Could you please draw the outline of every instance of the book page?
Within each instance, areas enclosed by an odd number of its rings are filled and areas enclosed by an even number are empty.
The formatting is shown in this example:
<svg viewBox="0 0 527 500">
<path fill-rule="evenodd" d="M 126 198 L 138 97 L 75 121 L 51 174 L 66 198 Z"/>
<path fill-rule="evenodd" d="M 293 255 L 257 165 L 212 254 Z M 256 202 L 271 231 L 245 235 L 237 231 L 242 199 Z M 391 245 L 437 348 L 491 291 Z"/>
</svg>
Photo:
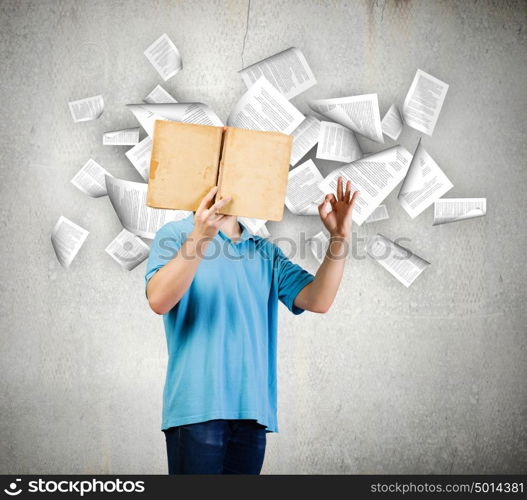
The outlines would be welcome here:
<svg viewBox="0 0 527 500">
<path fill-rule="evenodd" d="M 322 121 L 320 129 L 317 149 L 316 158 L 321 159 L 330 160 L 349 163 L 362 157 L 362 152 L 353 131 L 337 123 Z"/>
<path fill-rule="evenodd" d="M 218 172 L 224 132 L 223 127 L 212 127 L 178 122 L 156 121 L 151 157 L 148 185 L 147 206 L 155 208 L 185 210 L 197 210 L 203 198 L 214 186 L 218 185 Z M 240 169 L 248 167 L 244 159 L 236 167 Z"/>
<path fill-rule="evenodd" d="M 151 248 L 138 237 L 125 229 L 123 229 L 110 244 L 106 247 L 105 251 L 120 265 L 125 269 L 129 271 L 133 269 L 147 258 Z"/>
<path fill-rule="evenodd" d="M 403 123 L 402 118 L 396 105 L 392 103 L 392 105 L 387 112 L 381 121 L 381 125 L 383 133 L 391 139 L 395 141 L 398 139 L 403 129 Z"/>
<path fill-rule="evenodd" d="M 417 278 L 430 264 L 430 263 L 405 248 L 386 238 L 382 234 L 378 234 L 369 240 L 367 248 L 369 256 L 375 260 L 394 277 L 406 287 L 409 287 Z"/>
<path fill-rule="evenodd" d="M 75 123 L 80 122 L 98 119 L 102 114 L 104 110 L 104 101 L 102 95 L 99 95 L 79 100 L 68 102 L 69 109 Z"/>
<path fill-rule="evenodd" d="M 434 215 L 433 226 L 437 225 L 475 218 L 486 215 L 486 198 L 442 198 L 434 201 Z"/>
<path fill-rule="evenodd" d="M 115 131 L 107 132 L 103 134 L 103 145 L 135 145 L 139 143 L 139 134 L 140 130 L 138 126 L 137 128 L 132 128 L 119 130 Z"/>
<path fill-rule="evenodd" d="M 170 39 L 167 34 L 164 34 L 151 44 L 144 52 L 144 54 L 160 75 L 165 81 L 177 74 L 183 67 L 181 56 L 176 46 Z"/>
<path fill-rule="evenodd" d="M 157 209 L 150 208 L 146 204 L 147 184 L 128 181 L 106 176 L 106 184 L 109 198 L 114 209 L 123 227 L 134 234 L 145 238 L 152 239 L 155 237 L 155 233 L 166 223 L 186 218 L 191 212 L 181 211 Z"/>
<path fill-rule="evenodd" d="M 403 116 L 405 123 L 411 127 L 428 135 L 432 135 L 444 102 L 449 85 L 421 70 L 417 70 L 416 74 L 404 102 L 403 109 Z"/>
<path fill-rule="evenodd" d="M 412 218 L 416 217 L 454 186 L 440 168 L 427 152 L 422 145 L 420 139 L 406 176 L 398 195 L 398 200 L 401 205 Z"/>
<path fill-rule="evenodd" d="M 156 87 L 142 100 L 146 103 L 154 104 L 171 103 L 177 103 L 177 100 L 172 96 L 160 85 L 156 85 Z"/>
<path fill-rule="evenodd" d="M 222 122 L 212 109 L 206 105 L 201 103 L 169 103 L 167 104 L 128 104 L 127 106 L 132 112 L 147 134 L 152 138 L 155 122 L 156 120 L 181 122 L 213 126 L 223 126 Z"/>
<path fill-rule="evenodd" d="M 329 244 L 329 237 L 322 231 L 321 231 L 315 235 L 308 240 L 307 244 L 316 260 L 320 263 L 324 260 Z"/>
<path fill-rule="evenodd" d="M 386 205 L 379 205 L 365 221 L 366 224 L 376 222 L 389 219 L 389 216 L 388 211 Z"/>
<path fill-rule="evenodd" d="M 149 135 L 136 145 L 128 150 L 125 154 L 134 167 L 145 181 L 148 181 L 150 165 L 152 142 L 152 140 Z"/>
<path fill-rule="evenodd" d="M 105 176 L 107 175 L 112 177 L 110 173 L 100 165 L 92 159 L 89 159 L 71 180 L 71 183 L 81 191 L 91 197 L 98 198 L 107 195 Z"/>
<path fill-rule="evenodd" d="M 239 72 L 248 89 L 262 76 L 278 90 L 282 94 L 288 99 L 292 98 L 303 92 L 316 84 L 316 80 L 301 50 L 294 47 L 288 49 L 267 58 L 243 69 Z"/>
<path fill-rule="evenodd" d="M 365 94 L 367 95 L 352 96 L 339 98 L 312 100 L 309 105 L 313 110 L 367 138 L 380 143 L 384 142 L 380 118 L 377 94 Z"/>
<path fill-rule="evenodd" d="M 293 166 L 297 164 L 303 156 L 304 156 L 314 147 L 317 142 L 319 137 L 320 124 L 321 122 L 315 117 L 309 114 L 305 119 L 292 133 L 293 141 L 290 163 Z"/>
<path fill-rule="evenodd" d="M 299 166 L 291 170 L 288 175 L 288 185 L 285 203 L 290 212 L 296 215 L 318 215 L 318 206 L 322 201 L 324 197 L 324 193 L 319 189 L 318 185 L 323 181 L 323 177 L 313 161 L 310 159 Z"/>
<path fill-rule="evenodd" d="M 51 234 L 51 242 L 58 260 L 61 265 L 66 268 L 69 267 L 83 245 L 89 233 L 88 231 L 74 223 L 70 220 L 63 216 L 60 216 Z"/>
<path fill-rule="evenodd" d="M 360 226 L 384 200 L 405 176 L 413 156 L 403 146 L 395 146 L 378 153 L 375 153 L 332 171 L 318 187 L 325 193 L 336 193 L 338 175 L 342 175 L 344 182 L 351 180 L 352 189 L 360 192 L 353 209 L 353 221 Z"/>
<path fill-rule="evenodd" d="M 286 134 L 291 134 L 300 124 L 304 120 L 304 116 L 274 87 L 262 76 L 258 81 L 254 83 L 234 106 L 232 109 L 228 119 L 228 125 L 234 127 L 245 129 L 265 131 L 277 131 Z"/>
<path fill-rule="evenodd" d="M 282 220 L 286 192 L 292 141 L 292 136 L 277 132 L 266 132 L 228 127 L 223 134 L 223 144 L 218 179 L 218 198 L 233 198 L 219 212 L 223 214 L 277 221 Z"/>
</svg>

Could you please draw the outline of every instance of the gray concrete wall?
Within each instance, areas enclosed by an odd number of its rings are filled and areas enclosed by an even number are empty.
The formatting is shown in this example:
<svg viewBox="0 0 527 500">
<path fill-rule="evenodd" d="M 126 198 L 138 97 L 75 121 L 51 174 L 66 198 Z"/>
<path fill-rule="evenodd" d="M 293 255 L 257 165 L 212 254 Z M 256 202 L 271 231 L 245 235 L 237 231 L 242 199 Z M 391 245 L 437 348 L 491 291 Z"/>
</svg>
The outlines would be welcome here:
<svg viewBox="0 0 527 500">
<path fill-rule="evenodd" d="M 166 354 L 162 321 L 148 309 L 143 290 L 144 264 L 131 273 L 122 270 L 103 250 L 121 228 L 107 198 L 89 200 L 68 182 L 84 162 L 92 156 L 115 176 L 140 181 L 121 147 L 102 147 L 102 132 L 136 124 L 124 104 L 141 100 L 161 80 L 142 53 L 162 32 L 168 33 L 183 54 L 184 70 L 164 85 L 180 100 L 207 101 L 223 118 L 244 88 L 237 73 L 241 67 L 293 45 L 302 48 L 320 83 L 293 101 L 305 113 L 307 98 L 378 92 L 382 115 L 393 102 L 401 103 L 418 67 L 451 84 L 436 131 L 424 144 L 455 185 L 448 196 L 488 197 L 488 215 L 482 219 L 432 228 L 431 209 L 412 221 L 399 206 L 393 193 L 388 199 L 391 220 L 355 229 L 359 238 L 379 231 L 390 237 L 407 237 L 409 247 L 433 264 L 408 290 L 360 252 L 347 266 L 344 282 L 333 309 L 324 317 L 308 313 L 295 318 L 282 308 L 279 329 L 279 433 L 269 436 L 264 473 L 490 473 L 527 471 L 527 315 L 525 309 L 526 183 L 527 27 L 525 2 L 366 1 L 252 1 L 249 12 L 246 1 L 5 1 L 0 1 L 1 79 L 0 162 L 3 241 L 0 268 L 2 357 L 1 368 L 0 473 L 165 473 L 164 437 L 159 429 Z M 49 240 L 51 229 L 62 213 L 92 232 L 69 271 L 58 266 Z M 66 102 L 102 92 L 106 103 L 104 115 L 97 121 L 73 125 Z M 313 235 L 322 226 L 316 217 L 300 218 L 287 214 L 283 222 L 268 224 L 273 236 Z M 411 150 L 418 134 L 407 129 L 400 142 Z M 312 271 L 316 264 L 310 255 L 294 258 Z M 379 150 L 379 146 L 362 140 L 365 151 Z M 338 164 L 327 162 L 320 165 L 325 174 Z"/>
</svg>

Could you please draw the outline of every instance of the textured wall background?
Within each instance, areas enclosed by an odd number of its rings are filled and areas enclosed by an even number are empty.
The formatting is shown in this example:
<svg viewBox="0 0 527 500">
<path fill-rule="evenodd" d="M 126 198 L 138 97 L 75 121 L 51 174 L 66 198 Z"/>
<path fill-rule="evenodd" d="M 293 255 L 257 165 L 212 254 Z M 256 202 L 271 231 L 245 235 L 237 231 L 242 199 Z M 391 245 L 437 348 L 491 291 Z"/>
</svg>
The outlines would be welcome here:
<svg viewBox="0 0 527 500">
<path fill-rule="evenodd" d="M 434 137 L 424 139 L 425 146 L 455 184 L 448 196 L 489 197 L 487 218 L 433 228 L 431 208 L 412 222 L 392 195 L 387 200 L 392 219 L 357 229 L 359 238 L 376 232 L 412 240 L 407 246 L 434 264 L 407 290 L 362 252 L 348 265 L 343 286 L 332 311 L 323 317 L 307 313 L 297 319 L 282 309 L 279 348 L 279 434 L 270 435 L 264 473 L 518 473 L 527 471 L 527 350 L 525 193 L 526 189 L 527 27 L 526 2 L 365 1 L 289 1 L 252 0 L 249 11 L 247 1 L 0 1 L 2 119 L 0 123 L 3 248 L 0 263 L 2 351 L 1 376 L 0 473 L 165 473 L 164 438 L 159 428 L 166 353 L 162 321 L 148 309 L 143 290 L 144 264 L 129 274 L 120 268 L 103 250 L 121 228 L 107 198 L 88 199 L 68 182 L 90 156 L 118 177 L 140 181 L 122 148 L 101 146 L 102 132 L 136 125 L 124 104 L 139 101 L 161 80 L 142 52 L 165 31 L 183 54 L 184 70 L 164 85 L 179 100 L 202 100 L 224 117 L 244 88 L 236 70 L 293 45 L 302 48 L 320 83 L 293 101 L 305 113 L 307 98 L 378 92 L 382 115 L 394 101 L 401 103 L 418 67 L 451 84 Z M 61 213 L 92 232 L 69 271 L 58 265 L 48 237 Z M 102 93 L 107 107 L 100 120 L 74 125 L 67 101 Z M 310 236 L 321 228 L 317 217 L 295 218 L 288 213 L 283 222 L 268 224 L 273 235 L 298 237 L 302 229 Z M 399 141 L 412 151 L 418 135 L 408 129 Z M 314 271 L 312 256 L 295 259 Z M 379 150 L 379 146 L 362 140 L 365 151 Z M 338 164 L 323 163 L 324 174 Z"/>
</svg>

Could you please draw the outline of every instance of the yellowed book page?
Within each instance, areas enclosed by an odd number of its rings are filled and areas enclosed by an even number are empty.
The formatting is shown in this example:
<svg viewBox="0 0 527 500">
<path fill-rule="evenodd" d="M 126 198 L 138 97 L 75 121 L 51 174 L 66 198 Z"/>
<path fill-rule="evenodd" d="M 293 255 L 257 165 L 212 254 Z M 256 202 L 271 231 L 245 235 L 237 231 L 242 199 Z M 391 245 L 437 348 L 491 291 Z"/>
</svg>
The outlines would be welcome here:
<svg viewBox="0 0 527 500">
<path fill-rule="evenodd" d="M 289 165 L 292 143 L 292 137 L 278 132 L 266 132 L 227 127 L 224 136 L 224 143 L 220 168 L 218 197 L 223 198 L 230 197 L 234 199 L 222 209 L 220 213 L 275 221 L 281 220 L 283 216 L 285 198 L 287 187 Z"/>
<path fill-rule="evenodd" d="M 157 120 L 155 123 L 148 186 L 147 206 L 158 208 L 181 210 L 196 210 L 201 200 L 212 187 L 216 185 L 219 161 L 221 150 L 223 127 L 218 127 Z"/>
</svg>

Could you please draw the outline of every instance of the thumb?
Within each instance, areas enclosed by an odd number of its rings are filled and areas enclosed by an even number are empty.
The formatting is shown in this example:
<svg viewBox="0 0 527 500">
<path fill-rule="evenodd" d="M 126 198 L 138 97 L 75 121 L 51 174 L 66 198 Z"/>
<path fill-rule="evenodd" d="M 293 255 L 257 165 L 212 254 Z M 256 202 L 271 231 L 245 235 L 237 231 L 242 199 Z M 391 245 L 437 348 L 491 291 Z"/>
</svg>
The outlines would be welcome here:
<svg viewBox="0 0 527 500">
<path fill-rule="evenodd" d="M 327 210 L 326 212 L 325 206 L 327 202 L 325 198 L 319 206 L 318 204 L 318 211 L 321 219 L 323 220 L 325 219 L 327 215 Z"/>
</svg>

